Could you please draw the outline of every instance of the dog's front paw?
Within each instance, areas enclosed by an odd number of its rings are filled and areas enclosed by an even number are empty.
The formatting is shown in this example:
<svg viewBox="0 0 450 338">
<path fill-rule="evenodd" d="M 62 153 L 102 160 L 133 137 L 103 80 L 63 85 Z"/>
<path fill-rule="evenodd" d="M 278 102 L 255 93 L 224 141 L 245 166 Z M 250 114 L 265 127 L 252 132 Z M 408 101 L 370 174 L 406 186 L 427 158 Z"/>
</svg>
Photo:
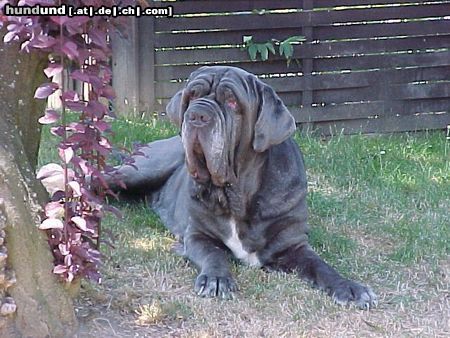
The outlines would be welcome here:
<svg viewBox="0 0 450 338">
<path fill-rule="evenodd" d="M 350 302 L 354 302 L 359 308 L 364 309 L 368 309 L 373 308 L 377 306 L 377 296 L 371 289 L 371 288 L 349 280 L 344 280 L 336 285 L 330 290 L 330 294 L 335 302 L 340 305 L 345 305 Z"/>
<path fill-rule="evenodd" d="M 205 274 L 200 274 L 195 281 L 195 285 L 194 290 L 199 296 L 206 297 L 219 297 L 223 299 L 233 299 L 233 292 L 237 291 L 238 289 L 236 282 L 234 281 L 232 277 L 217 276 L 213 276 Z"/>
</svg>

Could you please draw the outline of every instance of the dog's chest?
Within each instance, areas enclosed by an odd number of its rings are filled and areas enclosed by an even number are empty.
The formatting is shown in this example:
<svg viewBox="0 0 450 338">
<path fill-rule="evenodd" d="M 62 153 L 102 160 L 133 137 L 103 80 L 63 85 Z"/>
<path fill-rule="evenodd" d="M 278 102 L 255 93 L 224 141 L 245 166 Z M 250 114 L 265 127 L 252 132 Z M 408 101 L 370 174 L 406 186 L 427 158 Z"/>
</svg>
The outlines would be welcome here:
<svg viewBox="0 0 450 338">
<path fill-rule="evenodd" d="M 225 239 L 225 244 L 233 253 L 235 257 L 241 260 L 247 264 L 251 266 L 262 266 L 255 252 L 250 252 L 245 249 L 242 242 L 238 235 L 236 222 L 232 217 L 229 222 L 230 231 L 230 235 L 226 241 Z"/>
</svg>

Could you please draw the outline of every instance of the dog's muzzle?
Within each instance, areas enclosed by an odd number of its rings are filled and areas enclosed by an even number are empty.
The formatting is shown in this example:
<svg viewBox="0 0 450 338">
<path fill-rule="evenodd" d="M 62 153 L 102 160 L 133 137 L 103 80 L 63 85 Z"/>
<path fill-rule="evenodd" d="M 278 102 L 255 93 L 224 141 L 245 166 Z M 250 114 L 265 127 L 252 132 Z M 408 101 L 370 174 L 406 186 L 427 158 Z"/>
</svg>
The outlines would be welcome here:
<svg viewBox="0 0 450 338">
<path fill-rule="evenodd" d="M 185 121 L 191 126 L 197 128 L 201 128 L 207 126 L 211 124 L 214 117 L 220 109 L 219 105 L 215 101 L 203 98 L 193 100 L 187 110 L 185 114 Z"/>
</svg>

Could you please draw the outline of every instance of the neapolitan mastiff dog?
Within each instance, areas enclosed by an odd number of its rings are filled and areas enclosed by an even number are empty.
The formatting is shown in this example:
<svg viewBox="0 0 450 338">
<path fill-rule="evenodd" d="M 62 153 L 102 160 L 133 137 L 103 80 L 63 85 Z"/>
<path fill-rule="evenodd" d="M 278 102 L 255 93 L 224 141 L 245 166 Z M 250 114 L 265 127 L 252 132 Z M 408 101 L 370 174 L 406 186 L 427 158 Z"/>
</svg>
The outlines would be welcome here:
<svg viewBox="0 0 450 338">
<path fill-rule="evenodd" d="M 139 150 L 146 155 L 134 156 L 135 165 L 122 165 L 116 170 L 129 192 L 142 194 L 170 230 L 183 241 L 183 252 L 200 270 L 195 282 L 195 292 L 201 296 L 231 298 L 238 287 L 229 270 L 228 253 L 251 266 L 258 266 L 273 270 L 292 271 L 327 292 L 339 304 L 353 302 L 361 308 L 376 306 L 376 296 L 370 288 L 344 278 L 317 255 L 307 243 L 307 207 L 306 203 L 307 181 L 302 155 L 292 137 L 295 130 L 295 121 L 273 89 L 259 80 L 256 76 L 238 68 L 221 66 L 201 67 L 191 74 L 185 87 L 172 98 L 167 107 L 167 114 L 181 129 L 181 136 L 151 143 Z"/>
</svg>

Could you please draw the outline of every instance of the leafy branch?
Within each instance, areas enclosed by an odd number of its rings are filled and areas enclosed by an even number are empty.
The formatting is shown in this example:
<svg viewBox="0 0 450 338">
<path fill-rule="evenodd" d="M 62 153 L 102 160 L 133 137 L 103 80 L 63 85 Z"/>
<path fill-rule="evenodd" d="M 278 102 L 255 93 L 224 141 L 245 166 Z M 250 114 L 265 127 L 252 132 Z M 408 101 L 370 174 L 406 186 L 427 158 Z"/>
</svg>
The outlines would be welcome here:
<svg viewBox="0 0 450 338">
<path fill-rule="evenodd" d="M 253 61 L 257 60 L 259 54 L 261 60 L 264 61 L 268 60 L 270 51 L 274 55 L 276 55 L 276 51 L 275 47 L 278 47 L 278 52 L 280 56 L 284 56 L 287 61 L 288 67 L 293 57 L 294 45 L 300 44 L 301 42 L 305 41 L 305 36 L 293 36 L 289 37 L 282 41 L 276 39 L 272 39 L 264 43 L 257 43 L 253 40 L 253 36 L 243 36 L 244 47 L 247 49 L 250 59 Z"/>
<path fill-rule="evenodd" d="M 99 16 L 94 17 L 80 16 L 71 17 L 45 16 L 28 16 L 12 17 L 0 16 L 0 29 L 4 21 L 8 31 L 4 37 L 4 42 L 19 41 L 23 52 L 43 52 L 49 55 L 48 65 L 44 72 L 50 82 L 44 83 L 37 88 L 34 95 L 35 99 L 45 99 L 59 89 L 62 106 L 61 113 L 48 108 L 44 116 L 39 119 L 40 123 L 53 125 L 50 132 L 60 140 L 57 149 L 61 164 L 55 163 L 46 164 L 38 171 L 37 176 L 50 194 L 50 201 L 44 206 L 44 213 L 39 228 L 47 232 L 49 245 L 54 256 L 54 272 L 67 282 L 84 277 L 100 282 L 99 268 L 101 255 L 99 249 L 101 220 L 106 211 L 117 213 L 115 209 L 105 204 L 105 196 L 112 193 L 109 188 L 104 175 L 112 169 L 106 163 L 106 157 L 110 154 L 112 147 L 107 137 L 111 127 L 109 121 L 115 115 L 108 109 L 107 102 L 115 97 L 114 91 L 110 84 L 112 75 L 109 59 L 112 50 L 107 40 L 107 33 L 121 23 L 120 17 L 113 20 Z M 69 64 L 71 68 L 69 75 L 71 79 L 83 82 L 88 88 L 88 95 L 82 97 L 77 92 L 51 81 L 54 76 L 61 74 L 63 80 Z M 45 5 L 100 6 L 112 6 L 119 5 L 119 1 L 111 0 L 100 2 L 93 0 L 53 1 L 48 0 Z M 66 116 L 68 110 L 78 114 L 78 121 L 69 123 Z M 33 0 L 23 0 L 20 4 L 32 6 L 37 2 Z M 91 186 L 95 186 L 98 193 L 91 193 Z M 127 6 L 126 1 L 120 1 L 120 5 Z M 14 2 L 5 0 L 1 5 Z"/>
</svg>

